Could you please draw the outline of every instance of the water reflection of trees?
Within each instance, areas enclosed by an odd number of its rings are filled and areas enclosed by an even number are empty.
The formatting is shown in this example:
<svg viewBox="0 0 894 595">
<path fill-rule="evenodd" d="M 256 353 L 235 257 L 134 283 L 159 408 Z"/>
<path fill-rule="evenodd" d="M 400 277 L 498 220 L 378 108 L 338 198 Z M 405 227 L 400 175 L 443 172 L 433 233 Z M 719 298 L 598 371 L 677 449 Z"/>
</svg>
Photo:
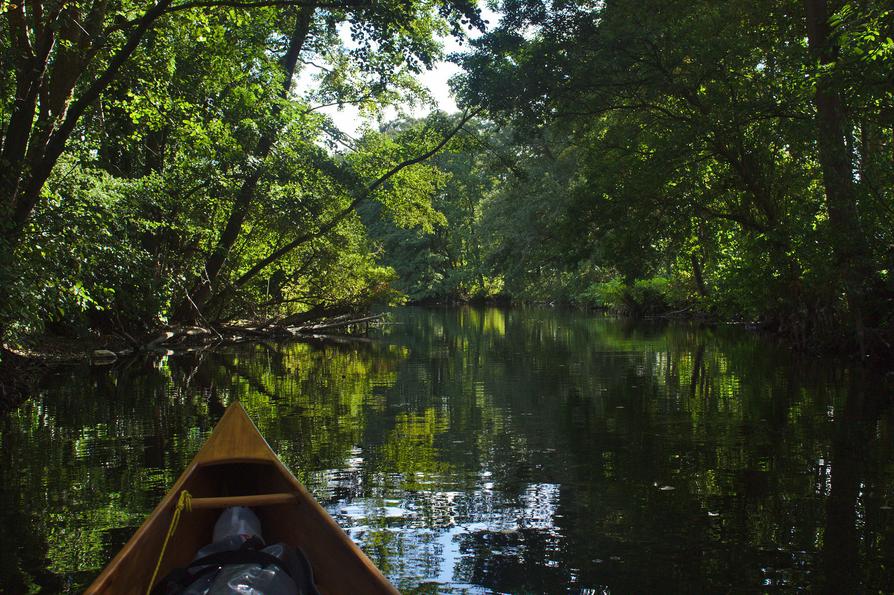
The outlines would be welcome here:
<svg viewBox="0 0 894 595">
<path fill-rule="evenodd" d="M 174 478 L 172 468 L 183 467 L 183 459 L 200 444 L 200 437 L 185 429 L 203 429 L 207 422 L 197 406 L 177 407 L 177 415 L 170 415 L 173 406 L 165 396 L 170 376 L 163 367 L 144 361 L 119 372 L 86 369 L 56 374 L 44 380 L 41 394 L 1 419 L 3 486 L 0 496 L 0 513 L 10 547 L 3 547 L 1 572 L 5 591 L 26 592 L 39 585 L 51 592 L 70 587 L 75 589 L 123 543 L 122 527 L 132 527 L 139 523 Z"/>
<path fill-rule="evenodd" d="M 841 371 L 794 358 L 751 336 L 724 329 L 704 329 L 688 326 L 629 326 L 610 320 L 548 312 L 478 311 L 472 309 L 441 317 L 436 326 L 411 318 L 412 331 L 398 335 L 411 354 L 433 354 L 432 359 L 399 371 L 400 386 L 416 383 L 419 395 L 448 412 L 451 435 L 478 435 L 474 454 L 445 446 L 442 458 L 468 466 L 491 470 L 497 487 L 510 495 L 539 480 L 560 483 L 562 512 L 555 524 L 563 551 L 559 584 L 612 585 L 621 590 L 726 589 L 730 584 L 778 587 L 812 585 L 834 565 L 820 556 L 828 490 L 816 489 L 828 473 L 833 418 L 840 427 L 850 422 L 834 412 L 846 405 L 848 392 Z M 458 537 L 468 552 L 461 578 L 499 590 L 538 589 L 556 582 L 556 569 L 538 554 L 537 531 L 521 538 L 509 557 L 488 555 L 496 540 L 512 539 L 485 530 Z M 891 476 L 875 471 L 880 491 L 888 494 Z M 454 393 L 440 394 L 441 384 Z"/>
<path fill-rule="evenodd" d="M 340 466 L 352 445 L 360 442 L 366 405 L 373 405 L 371 384 L 386 381 L 399 354 L 395 350 L 285 346 L 255 346 L 226 353 L 202 353 L 128 363 L 126 367 L 110 369 L 74 369 L 46 378 L 41 395 L 0 420 L 4 485 L 0 494 L 0 519 L 12 545 L 0 555 L 0 592 L 26 592 L 40 585 L 52 591 L 80 588 L 106 563 L 150 511 L 197 450 L 230 400 L 240 398 L 285 460 L 297 469 L 308 470 Z M 320 392 L 337 377 L 339 390 Z"/>
<path fill-rule="evenodd" d="M 15 592 L 40 583 L 54 590 L 81 585 L 113 554 L 186 464 L 230 401 L 240 398 L 278 453 L 403 590 L 442 590 L 447 583 L 507 591 L 607 586 L 620 591 L 725 591 L 731 585 L 755 588 L 826 585 L 832 590 L 890 590 L 894 576 L 878 563 L 892 555 L 890 414 L 879 407 L 867 379 L 859 390 L 841 368 L 800 361 L 734 329 L 658 324 L 645 325 L 558 311 L 460 308 L 447 310 L 402 310 L 372 343 L 352 345 L 262 345 L 134 363 L 124 370 L 75 370 L 46 379 L 44 394 L 1 420 L 4 477 L 10 478 L 0 494 L 1 514 L 16 546 L 0 556 L 1 581 Z M 839 568 L 861 568 L 854 583 Z"/>
</svg>

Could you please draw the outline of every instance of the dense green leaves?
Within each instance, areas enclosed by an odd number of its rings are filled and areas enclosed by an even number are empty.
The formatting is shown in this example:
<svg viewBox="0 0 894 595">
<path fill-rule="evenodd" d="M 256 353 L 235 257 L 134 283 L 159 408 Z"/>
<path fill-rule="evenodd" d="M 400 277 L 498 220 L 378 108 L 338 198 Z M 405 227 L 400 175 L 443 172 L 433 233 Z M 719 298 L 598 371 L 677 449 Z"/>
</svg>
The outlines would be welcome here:
<svg viewBox="0 0 894 595">
<path fill-rule="evenodd" d="M 791 2 L 553 2 L 506 0 L 499 27 L 473 42 L 458 89 L 467 104 L 487 107 L 493 120 L 510 125 L 515 134 L 502 140 L 501 151 L 513 157 L 513 165 L 494 161 L 479 174 L 500 182 L 484 203 L 479 223 L 495 239 L 485 259 L 515 297 L 574 300 L 604 305 L 625 300 L 598 298 L 616 278 L 628 288 L 625 295 L 636 303 L 637 280 L 665 287 L 663 299 L 669 309 L 706 310 L 720 316 L 761 319 L 805 344 L 818 345 L 833 337 L 855 336 L 853 345 L 891 333 L 892 160 L 890 2 L 833 3 L 819 62 L 814 35 L 808 47 L 808 30 L 819 22 L 809 3 Z"/>
<path fill-rule="evenodd" d="M 0 119 L 4 128 L 5 207 L 13 215 L 3 234 L 0 272 L 10 293 L 2 326 L 26 330 L 48 320 L 89 316 L 95 326 L 141 328 L 165 321 L 278 315 L 295 308 L 393 297 L 393 287 L 412 299 L 470 299 L 506 295 L 521 299 L 576 302 L 650 314 L 666 309 L 767 322 L 807 346 L 852 336 L 847 348 L 886 343 L 892 324 L 894 217 L 894 106 L 892 2 L 653 1 L 559 2 L 504 0 L 498 25 L 473 41 L 473 51 L 461 57 L 465 72 L 454 82 L 462 102 L 487 114 L 443 145 L 458 121 L 438 114 L 421 123 L 401 119 L 351 140 L 320 113 L 320 106 L 354 104 L 366 115 L 424 94 L 416 75 L 442 55 L 438 36 L 483 25 L 477 7 L 467 0 L 412 0 L 342 8 L 275 7 L 186 9 L 164 2 L 157 15 L 139 4 L 114 4 L 90 17 L 107 36 L 89 43 L 71 31 L 61 32 L 47 59 L 48 78 L 33 79 L 35 113 L 28 122 L 13 100 L 30 79 L 21 62 L 41 33 L 7 5 L 0 54 L 19 66 L 0 76 Z M 54 74 L 74 58 L 76 77 L 67 83 Z M 71 86 L 67 95 L 50 92 L 54 79 Z M 64 9 L 87 12 L 90 2 Z M 415 157 L 443 153 L 424 164 Z"/>
<path fill-rule="evenodd" d="M 394 102 L 421 92 L 414 76 L 441 56 L 439 36 L 482 24 L 474 1 L 415 1 L 344 7 L 280 6 L 231 7 L 212 2 L 191 8 L 167 0 L 154 5 L 83 1 L 56 6 L 2 4 L 0 52 L 16 68 L 4 69 L 0 79 L 2 205 L 3 287 L 0 333 L 12 338 L 52 323 L 56 329 L 137 332 L 170 320 L 266 317 L 315 306 L 357 304 L 390 294 L 386 284 L 394 273 L 379 264 L 356 212 L 366 202 L 381 204 L 385 215 L 401 225 L 428 228 L 442 217 L 429 204 L 440 176 L 412 158 L 426 155 L 451 131 L 440 116 L 402 131 L 371 131 L 346 150 L 341 136 L 318 108 L 320 103 L 360 103 L 366 113 L 381 111 Z M 82 21 L 83 32 L 68 30 Z"/>
</svg>

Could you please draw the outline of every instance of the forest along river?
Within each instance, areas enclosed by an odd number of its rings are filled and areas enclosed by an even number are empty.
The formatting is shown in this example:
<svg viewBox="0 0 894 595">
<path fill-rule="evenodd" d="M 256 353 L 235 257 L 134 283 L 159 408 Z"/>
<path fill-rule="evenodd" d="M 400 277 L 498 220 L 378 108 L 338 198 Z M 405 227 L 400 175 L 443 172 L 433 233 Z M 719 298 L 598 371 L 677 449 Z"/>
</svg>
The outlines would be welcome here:
<svg viewBox="0 0 894 595">
<path fill-rule="evenodd" d="M 798 359 L 739 329 L 637 324 L 590 314 L 536 309 L 404 309 L 392 312 L 392 323 L 371 331 L 369 340 L 340 345 L 251 345 L 203 355 L 173 356 L 107 368 L 71 368 L 45 379 L 41 394 L 0 420 L 2 439 L 0 498 L 0 592 L 80 591 L 112 556 L 155 505 L 205 439 L 228 403 L 239 398 L 278 454 L 400 590 L 411 592 L 484 591 L 710 592 L 817 589 L 839 592 L 894 592 L 894 438 L 884 381 L 818 360 Z"/>
</svg>

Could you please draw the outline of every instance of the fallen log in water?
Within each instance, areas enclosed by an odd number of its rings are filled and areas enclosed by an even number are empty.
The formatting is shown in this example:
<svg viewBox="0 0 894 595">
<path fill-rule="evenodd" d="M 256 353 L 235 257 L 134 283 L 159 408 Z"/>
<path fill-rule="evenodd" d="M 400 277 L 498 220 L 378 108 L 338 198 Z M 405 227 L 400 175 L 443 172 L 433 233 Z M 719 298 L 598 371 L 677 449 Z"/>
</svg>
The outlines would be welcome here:
<svg viewBox="0 0 894 595">
<path fill-rule="evenodd" d="M 307 326 L 290 328 L 290 331 L 297 335 L 305 333 L 315 333 L 321 330 L 328 330 L 370 322 L 384 319 L 384 313 L 379 315 L 369 316 L 357 319 L 344 319 L 339 321 L 316 324 Z"/>
<path fill-rule="evenodd" d="M 323 338 L 330 339 L 337 336 L 322 332 L 362 325 L 368 328 L 370 323 L 384 320 L 385 314 L 358 317 L 342 314 L 336 316 L 318 319 L 309 324 L 294 326 L 295 317 L 291 317 L 277 321 L 265 321 L 260 323 L 242 324 L 231 323 L 207 328 L 195 326 L 182 326 L 166 328 L 138 347 L 135 352 L 154 352 L 168 354 L 179 352 L 189 352 L 232 344 L 270 340 L 306 339 L 319 340 Z M 339 341 L 351 340 L 351 335 L 337 335 Z M 128 355 L 119 352 L 119 356 Z"/>
</svg>

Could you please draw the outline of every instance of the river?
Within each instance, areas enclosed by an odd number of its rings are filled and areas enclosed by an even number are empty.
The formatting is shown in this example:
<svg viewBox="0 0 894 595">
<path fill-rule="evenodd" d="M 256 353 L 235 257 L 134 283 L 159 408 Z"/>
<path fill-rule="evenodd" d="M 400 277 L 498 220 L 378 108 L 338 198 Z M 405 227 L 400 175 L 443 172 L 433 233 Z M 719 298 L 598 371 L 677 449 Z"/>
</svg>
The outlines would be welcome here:
<svg viewBox="0 0 894 595">
<path fill-rule="evenodd" d="M 338 344 L 254 344 L 217 351 L 126 362 L 114 367 L 69 367 L 44 378 L 39 395 L 1 418 L 0 591 L 11 593 L 78 591 L 90 582 L 155 505 L 205 439 L 229 402 L 239 399 L 278 454 L 379 567 L 404 592 L 500 592 L 673 593 L 791 591 L 894 592 L 894 417 L 884 379 L 823 360 L 798 357 L 743 329 L 636 323 L 597 315 L 548 309 L 465 308 L 441 309 L 400 308 L 365 340 Z"/>
</svg>

